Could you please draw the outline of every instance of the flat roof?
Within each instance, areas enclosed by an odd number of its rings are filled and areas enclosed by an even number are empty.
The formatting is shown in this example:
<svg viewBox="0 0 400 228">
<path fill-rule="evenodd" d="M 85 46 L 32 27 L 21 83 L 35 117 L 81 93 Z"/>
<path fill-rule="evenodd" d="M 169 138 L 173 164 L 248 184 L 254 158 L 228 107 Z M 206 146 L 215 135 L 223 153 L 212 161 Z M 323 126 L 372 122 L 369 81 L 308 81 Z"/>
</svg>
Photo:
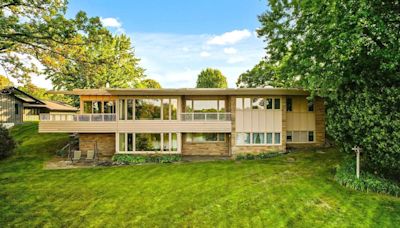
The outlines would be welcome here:
<svg viewBox="0 0 400 228">
<path fill-rule="evenodd" d="M 301 89 L 291 88 L 175 88 L 177 89 L 171 88 L 158 89 L 148 88 L 142 89 L 131 88 L 127 89 L 117 88 L 110 88 L 108 89 L 75 89 L 71 91 L 48 91 L 48 93 L 55 94 L 80 95 L 117 95 L 122 96 L 135 95 L 139 96 L 144 95 L 148 96 L 151 95 L 214 95 L 309 95 L 309 92 L 305 91 Z"/>
</svg>

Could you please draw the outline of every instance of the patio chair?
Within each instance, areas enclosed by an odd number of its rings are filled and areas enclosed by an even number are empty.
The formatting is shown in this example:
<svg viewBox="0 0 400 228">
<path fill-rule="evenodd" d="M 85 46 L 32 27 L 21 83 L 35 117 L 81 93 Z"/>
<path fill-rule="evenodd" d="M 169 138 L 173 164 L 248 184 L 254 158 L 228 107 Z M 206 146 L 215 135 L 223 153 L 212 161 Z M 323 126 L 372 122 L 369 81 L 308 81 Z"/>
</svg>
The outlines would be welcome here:
<svg viewBox="0 0 400 228">
<path fill-rule="evenodd" d="M 81 157 L 81 151 L 77 150 L 74 150 L 73 153 L 72 162 L 77 161 L 79 161 Z"/>
<path fill-rule="evenodd" d="M 86 153 L 87 157 L 86 155 L 86 161 L 93 161 L 94 160 L 94 156 L 95 156 L 94 150 L 87 150 L 87 155 Z"/>
</svg>

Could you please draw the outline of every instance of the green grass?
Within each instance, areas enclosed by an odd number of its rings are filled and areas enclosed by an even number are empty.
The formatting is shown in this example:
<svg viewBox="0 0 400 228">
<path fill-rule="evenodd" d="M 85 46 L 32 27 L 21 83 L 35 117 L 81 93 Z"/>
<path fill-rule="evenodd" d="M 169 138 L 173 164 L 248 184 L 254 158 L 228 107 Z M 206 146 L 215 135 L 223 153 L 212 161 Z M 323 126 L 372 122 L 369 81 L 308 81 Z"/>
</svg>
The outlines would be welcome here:
<svg viewBox="0 0 400 228">
<path fill-rule="evenodd" d="M 324 154 L 312 152 L 299 152 L 266 160 L 248 161 L 227 161 L 196 163 L 168 164 L 155 164 L 134 166 L 63 170 L 42 170 L 43 162 L 50 158 L 55 149 L 63 145 L 68 138 L 64 134 L 37 134 L 37 125 L 32 123 L 14 129 L 12 133 L 20 143 L 16 156 L 0 162 L 0 227 L 11 226 L 21 227 L 44 226 L 51 227 L 66 226 L 70 227 L 103 226 L 142 226 L 146 227 L 159 226 L 183 226 L 258 227 L 265 226 L 282 227 L 286 226 L 307 227 L 313 226 L 322 227 L 393 227 L 400 224 L 400 199 L 390 196 L 358 192 L 342 187 L 333 180 L 335 165 L 339 163 L 341 156 L 333 148 Z M 294 162 L 287 159 L 294 158 Z"/>
</svg>

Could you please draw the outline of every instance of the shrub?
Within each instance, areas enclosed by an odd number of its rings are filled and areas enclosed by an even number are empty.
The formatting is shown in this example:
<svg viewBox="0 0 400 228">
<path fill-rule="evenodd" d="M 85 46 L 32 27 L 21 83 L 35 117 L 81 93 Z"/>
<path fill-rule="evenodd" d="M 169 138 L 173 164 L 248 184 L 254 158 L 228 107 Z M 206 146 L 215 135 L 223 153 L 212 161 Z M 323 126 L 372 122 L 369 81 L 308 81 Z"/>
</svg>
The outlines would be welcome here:
<svg viewBox="0 0 400 228">
<path fill-rule="evenodd" d="M 354 159 L 347 158 L 342 164 L 337 167 L 336 171 L 335 180 L 342 185 L 351 188 L 355 190 L 367 192 L 374 192 L 393 195 L 394 196 L 400 196 L 400 184 L 390 180 L 382 178 L 362 170 L 360 172 L 360 177 L 358 180 L 356 177 L 356 165 Z"/>
<path fill-rule="evenodd" d="M 142 155 L 122 154 L 117 154 L 113 156 L 112 161 L 118 164 L 124 164 L 128 165 L 132 164 L 153 163 L 169 163 L 176 162 L 181 160 L 181 156 L 179 155 L 161 155 L 157 154 L 153 155 Z"/>
<path fill-rule="evenodd" d="M 276 157 L 282 154 L 278 152 L 271 152 L 267 153 L 265 152 L 263 153 L 255 154 L 247 153 L 239 154 L 236 156 L 236 160 L 261 160 L 269 158 Z"/>
<path fill-rule="evenodd" d="M 11 155 L 13 152 L 15 148 L 15 143 L 13 139 L 10 135 L 8 130 L 4 127 L 1 124 L 0 126 L 0 159 L 3 159 Z"/>
</svg>

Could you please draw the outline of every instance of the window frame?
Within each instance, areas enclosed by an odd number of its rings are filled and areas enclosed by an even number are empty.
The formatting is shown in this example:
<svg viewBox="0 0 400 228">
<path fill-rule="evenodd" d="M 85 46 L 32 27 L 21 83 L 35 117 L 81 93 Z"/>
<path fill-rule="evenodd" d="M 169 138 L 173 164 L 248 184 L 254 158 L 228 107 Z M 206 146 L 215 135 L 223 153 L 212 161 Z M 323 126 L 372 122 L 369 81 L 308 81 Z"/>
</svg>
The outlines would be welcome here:
<svg viewBox="0 0 400 228">
<path fill-rule="evenodd" d="M 237 132 L 236 134 L 235 143 L 236 141 L 236 146 L 277 146 L 282 145 L 282 141 L 281 136 L 282 136 L 281 132 Z M 250 143 L 248 144 L 244 143 L 240 143 L 238 140 L 240 134 L 250 134 Z M 254 143 L 254 133 L 258 134 L 261 133 L 264 135 L 264 143 L 259 143 L 261 144 Z M 278 144 L 275 143 L 275 136 L 276 134 L 280 134 L 280 139 Z M 268 134 L 271 134 L 272 136 L 272 143 L 268 143 Z M 244 139 L 243 141 L 245 141 Z"/>
</svg>

